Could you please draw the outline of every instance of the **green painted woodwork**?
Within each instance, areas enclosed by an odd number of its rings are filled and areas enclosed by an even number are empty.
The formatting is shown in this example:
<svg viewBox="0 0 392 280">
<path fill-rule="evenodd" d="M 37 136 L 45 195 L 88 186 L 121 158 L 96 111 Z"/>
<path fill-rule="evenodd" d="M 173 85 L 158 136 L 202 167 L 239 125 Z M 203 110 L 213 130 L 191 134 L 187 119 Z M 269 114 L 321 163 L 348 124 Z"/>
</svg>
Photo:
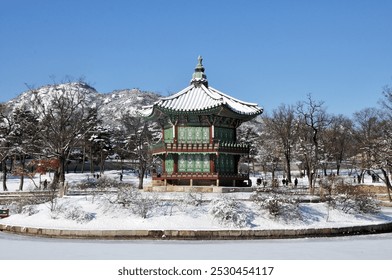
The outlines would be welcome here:
<svg viewBox="0 0 392 280">
<path fill-rule="evenodd" d="M 235 142 L 236 140 L 234 136 L 235 136 L 234 130 L 235 129 L 231 128 L 215 127 L 214 132 L 214 138 L 225 142 Z"/>
<path fill-rule="evenodd" d="M 173 135 L 174 135 L 173 131 L 173 127 L 168 128 L 164 129 L 164 139 L 166 143 L 173 143 Z"/>
<path fill-rule="evenodd" d="M 202 154 L 196 153 L 198 154 L 179 154 L 178 163 L 178 171 L 181 172 L 210 172 L 210 160 L 209 162 L 210 156 L 207 154 Z"/>
<path fill-rule="evenodd" d="M 178 160 L 178 171 L 181 172 L 186 172 L 187 164 L 187 154 L 180 154 Z"/>
<path fill-rule="evenodd" d="M 194 156 L 196 156 L 192 154 L 188 154 L 187 157 L 187 159 L 186 164 L 187 164 L 186 168 L 186 172 L 195 172 L 194 168 L 195 166 L 195 161 Z"/>
<path fill-rule="evenodd" d="M 201 164 L 203 164 L 202 168 L 202 172 L 210 172 L 210 155 L 206 154 L 204 154 L 202 158 L 203 158 L 203 163 Z"/>
<path fill-rule="evenodd" d="M 219 157 L 216 158 L 215 163 L 215 167 L 218 172 L 224 172 L 231 173 L 236 172 L 235 167 L 235 162 L 234 155 L 228 154 L 219 154 Z"/>
<path fill-rule="evenodd" d="M 183 143 L 209 143 L 210 134 L 209 131 L 209 127 L 202 127 L 192 126 L 190 127 L 178 127 L 178 142 Z"/>
<path fill-rule="evenodd" d="M 168 154 L 165 161 L 165 171 L 168 173 L 173 173 L 174 169 L 174 163 L 173 156 L 170 154 Z"/>
</svg>

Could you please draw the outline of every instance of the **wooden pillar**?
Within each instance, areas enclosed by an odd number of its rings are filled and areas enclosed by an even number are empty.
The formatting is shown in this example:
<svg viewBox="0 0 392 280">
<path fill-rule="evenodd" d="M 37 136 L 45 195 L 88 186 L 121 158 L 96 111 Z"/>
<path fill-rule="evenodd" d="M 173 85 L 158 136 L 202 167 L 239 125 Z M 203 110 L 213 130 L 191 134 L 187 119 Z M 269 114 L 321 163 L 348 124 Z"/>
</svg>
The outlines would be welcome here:
<svg viewBox="0 0 392 280">
<path fill-rule="evenodd" d="M 173 143 L 177 143 L 178 142 L 177 139 L 178 135 L 177 137 L 178 133 L 178 126 L 173 124 Z"/>
<path fill-rule="evenodd" d="M 215 164 L 214 160 L 215 156 L 214 154 L 210 154 L 210 173 L 214 173 L 215 171 Z"/>
<path fill-rule="evenodd" d="M 239 165 L 240 155 L 234 155 L 234 172 L 237 173 L 238 173 L 239 168 L 238 163 Z"/>
<path fill-rule="evenodd" d="M 165 161 L 166 163 L 166 155 L 168 154 L 164 154 L 162 158 L 162 174 L 165 174 L 166 170 Z"/>
<path fill-rule="evenodd" d="M 210 143 L 211 145 L 214 141 L 214 128 L 215 130 L 213 123 L 210 127 Z"/>
<path fill-rule="evenodd" d="M 178 154 L 173 154 L 173 163 L 174 161 L 173 168 L 173 173 L 178 173 Z"/>
</svg>

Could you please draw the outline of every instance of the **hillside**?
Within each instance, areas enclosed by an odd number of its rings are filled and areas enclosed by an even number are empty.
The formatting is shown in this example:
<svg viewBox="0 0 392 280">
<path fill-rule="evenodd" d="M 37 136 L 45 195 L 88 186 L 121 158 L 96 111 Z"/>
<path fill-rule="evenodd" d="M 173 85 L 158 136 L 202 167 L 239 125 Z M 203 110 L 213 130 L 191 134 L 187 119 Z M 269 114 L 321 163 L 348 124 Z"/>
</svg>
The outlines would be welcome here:
<svg viewBox="0 0 392 280">
<path fill-rule="evenodd" d="M 131 89 L 115 90 L 109 93 L 100 93 L 94 88 L 84 83 L 76 82 L 78 83 L 67 83 L 55 85 L 49 85 L 43 86 L 34 90 L 29 90 L 22 93 L 17 97 L 7 102 L 11 109 L 25 106 L 30 109 L 35 94 L 46 97 L 44 99 L 48 101 L 53 95 L 64 92 L 71 93 L 81 93 L 92 107 L 98 107 L 98 115 L 103 122 L 103 126 L 117 127 L 118 123 L 117 122 L 123 113 L 136 114 L 140 107 L 151 104 L 158 99 L 159 95 L 155 93 L 136 89 Z"/>
</svg>

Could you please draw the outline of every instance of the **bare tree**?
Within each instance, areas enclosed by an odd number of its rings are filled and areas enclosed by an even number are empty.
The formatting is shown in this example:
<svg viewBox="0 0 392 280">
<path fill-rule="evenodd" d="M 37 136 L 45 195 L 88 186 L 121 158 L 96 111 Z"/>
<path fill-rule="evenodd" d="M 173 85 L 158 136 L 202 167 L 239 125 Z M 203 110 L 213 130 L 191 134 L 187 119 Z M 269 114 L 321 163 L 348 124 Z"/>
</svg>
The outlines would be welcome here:
<svg viewBox="0 0 392 280">
<path fill-rule="evenodd" d="M 0 161 L 2 169 L 2 176 L 3 190 L 8 192 L 7 183 L 7 159 L 9 158 L 11 151 L 11 137 L 13 129 L 13 124 L 11 119 L 10 119 L 7 106 L 3 104 L 0 104 Z"/>
<path fill-rule="evenodd" d="M 293 150 L 295 144 L 297 140 L 297 122 L 295 114 L 295 110 L 293 106 L 286 105 L 282 104 L 277 109 L 273 111 L 271 116 L 265 115 L 264 117 L 265 129 L 269 131 L 271 137 L 273 137 L 277 142 L 283 154 L 285 161 L 286 170 L 288 182 L 292 182 L 291 177 L 291 165 Z"/>
<path fill-rule="evenodd" d="M 380 102 L 384 113 L 385 113 L 390 120 L 392 119 L 392 87 L 389 86 L 385 86 L 383 91 L 382 93 L 383 97 Z"/>
<path fill-rule="evenodd" d="M 353 150 L 352 148 L 354 139 L 353 134 L 353 125 L 352 121 L 348 117 L 341 115 L 332 116 L 330 125 L 328 127 L 325 132 L 325 137 L 323 137 L 323 141 L 326 154 L 328 155 L 328 159 L 335 162 L 336 171 L 336 175 L 340 176 L 340 171 L 342 163 L 345 159 L 346 161 L 348 157 L 353 156 Z"/>
<path fill-rule="evenodd" d="M 88 133 L 95 123 L 97 115 L 97 106 L 88 98 L 87 93 L 95 90 L 86 84 L 79 82 L 73 83 L 59 84 L 51 85 L 45 93 L 38 90 L 33 90 L 33 108 L 39 121 L 39 128 L 38 128 L 40 139 L 43 144 L 43 153 L 48 157 L 54 157 L 58 159 L 59 163 L 59 167 L 55 172 L 52 184 L 55 186 L 60 183 L 60 187 L 64 187 L 65 177 L 65 165 L 70 152 L 79 140 L 83 138 L 86 133 Z"/>
<path fill-rule="evenodd" d="M 392 201 L 390 192 L 392 191 L 392 184 L 391 180 L 392 172 L 392 89 L 390 86 L 386 86 L 382 93 L 384 98 L 380 101 L 382 108 L 383 117 L 382 128 L 382 139 L 380 147 L 381 158 L 380 163 L 380 169 L 383 175 L 383 180 L 386 184 L 390 201 Z"/>
<path fill-rule="evenodd" d="M 263 138 L 259 147 L 259 151 L 258 151 L 261 162 L 263 163 L 262 168 L 265 173 L 271 172 L 271 185 L 276 188 L 279 184 L 279 183 L 276 177 L 276 172 L 281 166 L 282 161 L 281 158 L 282 152 L 279 145 L 277 140 L 269 136 L 268 134 L 264 133 Z"/>
<path fill-rule="evenodd" d="M 354 114 L 357 128 L 357 137 L 359 145 L 360 157 L 361 159 L 359 168 L 361 169 L 361 175 L 368 171 L 372 176 L 372 177 L 381 179 L 386 185 L 389 196 L 389 200 L 392 200 L 390 192 L 392 189 L 391 181 L 389 175 L 392 166 L 391 165 L 392 160 L 391 119 L 389 119 L 388 114 L 375 108 L 366 108 Z M 381 171 L 381 175 L 377 171 Z"/>
<path fill-rule="evenodd" d="M 90 154 L 90 172 L 93 173 L 93 168 L 92 164 L 94 160 L 99 164 L 99 169 L 101 176 L 104 172 L 105 166 L 105 161 L 109 153 L 112 148 L 110 139 L 112 132 L 107 128 L 100 126 L 95 126 L 89 134 L 88 143 Z"/>
<path fill-rule="evenodd" d="M 260 124 L 261 119 L 255 118 L 257 119 L 252 120 L 247 124 L 242 124 L 237 130 L 237 138 L 239 142 L 245 144 L 249 146 L 249 154 L 240 158 L 239 163 L 239 167 L 245 163 L 247 166 L 247 173 L 253 171 L 254 175 L 256 170 L 255 163 L 260 159 L 261 153 L 261 147 L 262 143 L 261 134 L 261 128 L 260 130 L 261 122 Z"/>
<path fill-rule="evenodd" d="M 321 155 L 321 146 L 320 139 L 322 134 L 329 123 L 329 117 L 327 114 L 322 102 L 315 101 L 309 93 L 307 101 L 299 102 L 297 106 L 297 112 L 299 119 L 299 138 L 300 152 L 308 179 L 308 183 L 310 191 L 310 194 L 314 194 L 315 182 L 316 182 L 315 177 L 317 175 L 320 163 Z"/>
<path fill-rule="evenodd" d="M 148 168 L 151 164 L 152 159 L 148 149 L 150 143 L 152 143 L 154 138 L 152 129 L 150 129 L 147 121 L 140 117 L 136 116 L 132 116 L 128 114 L 124 114 L 121 121 L 124 129 L 124 133 L 128 136 L 126 146 L 131 155 L 132 158 L 137 161 L 138 166 L 138 170 L 139 184 L 138 188 L 141 189 L 143 188 L 143 183 L 144 177 Z"/>
<path fill-rule="evenodd" d="M 380 125 L 380 111 L 376 108 L 366 108 L 354 113 L 355 137 L 357 144 L 357 167 L 359 170 L 359 181 L 363 181 L 363 177 L 366 171 L 372 169 L 372 158 L 376 148 L 376 144 L 381 136 L 379 127 Z"/>
</svg>

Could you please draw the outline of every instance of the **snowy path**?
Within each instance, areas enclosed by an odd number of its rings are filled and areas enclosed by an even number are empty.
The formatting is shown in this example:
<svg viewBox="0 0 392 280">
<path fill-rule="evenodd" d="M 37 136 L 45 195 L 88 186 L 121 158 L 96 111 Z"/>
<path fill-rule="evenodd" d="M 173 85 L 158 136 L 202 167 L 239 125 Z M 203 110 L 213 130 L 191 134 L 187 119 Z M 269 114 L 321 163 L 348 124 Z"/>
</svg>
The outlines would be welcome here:
<svg viewBox="0 0 392 280">
<path fill-rule="evenodd" d="M 239 260 L 243 259 L 254 260 L 258 259 L 281 260 L 331 260 L 335 259 L 344 260 L 392 260 L 392 233 L 376 235 L 358 236 L 352 237 L 270 240 L 234 241 L 123 241 L 65 240 L 38 238 L 21 236 L 4 233 L 0 233 L 0 246 L 1 250 L 0 259 L 17 260 L 105 260 L 123 260 L 127 259 L 148 260 L 180 259 L 187 260 L 214 260 L 225 259 Z"/>
</svg>

